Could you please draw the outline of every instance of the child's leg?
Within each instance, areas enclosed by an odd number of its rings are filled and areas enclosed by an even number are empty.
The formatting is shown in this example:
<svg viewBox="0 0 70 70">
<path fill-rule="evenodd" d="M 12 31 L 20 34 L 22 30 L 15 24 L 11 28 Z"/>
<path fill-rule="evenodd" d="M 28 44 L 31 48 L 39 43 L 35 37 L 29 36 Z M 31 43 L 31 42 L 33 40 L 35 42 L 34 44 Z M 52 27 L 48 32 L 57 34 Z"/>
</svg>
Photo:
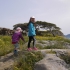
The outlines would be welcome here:
<svg viewBox="0 0 70 70">
<path fill-rule="evenodd" d="M 33 38 L 33 48 L 34 50 L 38 50 L 36 47 L 36 40 L 34 35 Z"/>
<path fill-rule="evenodd" d="M 19 44 L 17 43 L 15 44 L 14 45 L 14 54 L 18 54 L 18 52 Z"/>
<path fill-rule="evenodd" d="M 32 38 L 33 37 L 29 36 L 28 48 L 30 48 L 30 44 L 32 40 Z"/>
<path fill-rule="evenodd" d="M 35 36 L 33 36 L 33 47 L 35 47 L 36 41 Z"/>
</svg>

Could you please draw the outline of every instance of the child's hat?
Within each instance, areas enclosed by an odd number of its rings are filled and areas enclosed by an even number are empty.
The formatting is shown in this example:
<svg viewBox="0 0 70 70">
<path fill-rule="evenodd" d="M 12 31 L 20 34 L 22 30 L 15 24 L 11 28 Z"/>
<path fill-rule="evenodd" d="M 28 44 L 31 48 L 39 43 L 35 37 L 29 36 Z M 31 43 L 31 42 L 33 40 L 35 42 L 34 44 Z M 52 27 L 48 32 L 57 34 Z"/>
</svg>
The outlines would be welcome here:
<svg viewBox="0 0 70 70">
<path fill-rule="evenodd" d="M 31 18 L 35 18 L 33 15 Z"/>
<path fill-rule="evenodd" d="M 17 27 L 16 30 L 23 30 L 19 27 Z"/>
<path fill-rule="evenodd" d="M 22 30 L 19 26 L 18 28 L 17 26 L 16 31 L 21 32 L 22 32 Z"/>
</svg>

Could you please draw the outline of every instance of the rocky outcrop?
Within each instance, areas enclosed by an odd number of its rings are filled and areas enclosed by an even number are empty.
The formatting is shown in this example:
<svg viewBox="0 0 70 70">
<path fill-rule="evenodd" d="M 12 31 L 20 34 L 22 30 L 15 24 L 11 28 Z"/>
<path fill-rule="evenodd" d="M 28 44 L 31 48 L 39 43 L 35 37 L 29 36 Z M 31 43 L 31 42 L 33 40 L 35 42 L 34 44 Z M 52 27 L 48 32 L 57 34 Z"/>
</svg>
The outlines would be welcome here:
<svg viewBox="0 0 70 70">
<path fill-rule="evenodd" d="M 56 46 L 54 45 L 61 47 L 59 46 L 66 48 L 66 49 L 70 49 L 70 43 L 61 41 L 48 41 L 50 40 L 45 41 L 41 40 L 43 41 L 37 41 L 37 43 L 35 43 L 43 47 L 52 46 Z"/>
<path fill-rule="evenodd" d="M 37 41 L 36 45 L 37 44 L 38 44 L 42 46 L 42 47 L 54 45 L 58 42 L 55 41 Z"/>
<path fill-rule="evenodd" d="M 70 51 L 69 49 L 52 49 L 52 51 L 55 51 L 56 53 L 57 54 L 50 53 L 52 54 L 46 53 L 50 51 L 51 51 L 51 49 L 43 49 L 41 50 L 37 50 L 42 52 L 41 53 L 44 55 L 44 58 L 35 64 L 34 70 L 69 70 L 70 65 L 68 68 L 68 64 L 65 63 L 65 61 L 59 58 L 59 54 L 64 54 L 68 51 Z M 14 58 L 13 53 L 10 53 L 5 56 L 0 57 L 0 70 L 12 70 L 12 67 L 14 63 L 15 59 L 15 56 Z M 26 52 L 28 51 L 23 51 Z"/>
<path fill-rule="evenodd" d="M 69 49 L 52 49 L 52 50 L 53 51 L 57 52 L 55 53 L 57 54 L 49 54 L 47 53 L 46 55 L 46 51 L 51 51 L 51 50 L 51 49 L 47 49 L 48 50 L 44 49 L 46 50 L 40 50 L 45 57 L 43 57 L 45 58 L 35 64 L 35 66 L 34 70 L 69 70 L 70 69 L 70 65 L 69 64 L 65 64 L 67 63 L 63 60 L 59 58 L 61 57 L 58 56 L 62 55 L 61 56 L 66 54 L 68 50 L 69 52 Z"/>
<path fill-rule="evenodd" d="M 46 54 L 46 57 L 40 61 L 35 64 L 35 69 L 33 70 L 68 70 L 66 67 L 66 63 L 61 59 L 54 54 Z"/>
</svg>

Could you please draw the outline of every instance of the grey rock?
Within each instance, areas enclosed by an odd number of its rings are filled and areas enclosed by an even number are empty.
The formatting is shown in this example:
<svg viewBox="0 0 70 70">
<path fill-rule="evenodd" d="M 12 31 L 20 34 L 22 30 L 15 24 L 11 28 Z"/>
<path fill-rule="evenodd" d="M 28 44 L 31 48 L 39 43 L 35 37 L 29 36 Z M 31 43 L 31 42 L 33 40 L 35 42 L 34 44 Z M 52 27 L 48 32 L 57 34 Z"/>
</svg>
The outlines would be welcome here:
<svg viewBox="0 0 70 70">
<path fill-rule="evenodd" d="M 47 54 L 46 57 L 43 57 L 45 58 L 35 64 L 35 66 L 34 70 L 68 70 L 65 66 L 64 64 L 67 64 L 65 62 L 54 54 Z"/>
</svg>

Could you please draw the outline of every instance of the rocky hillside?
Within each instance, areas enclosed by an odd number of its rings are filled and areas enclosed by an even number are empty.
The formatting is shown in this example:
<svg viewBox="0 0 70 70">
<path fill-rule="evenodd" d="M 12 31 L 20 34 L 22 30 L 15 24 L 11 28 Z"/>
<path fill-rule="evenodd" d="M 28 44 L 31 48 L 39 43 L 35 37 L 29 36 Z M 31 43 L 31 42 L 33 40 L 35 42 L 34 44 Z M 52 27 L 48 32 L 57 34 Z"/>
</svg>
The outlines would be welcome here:
<svg viewBox="0 0 70 70">
<path fill-rule="evenodd" d="M 56 49 L 53 49 L 51 52 L 51 49 L 42 49 L 44 50 L 39 50 L 35 52 L 41 51 L 42 55 L 44 56 L 43 59 L 35 63 L 34 68 L 34 70 L 69 70 L 70 66 L 70 65 L 65 62 L 65 61 L 60 58 L 60 55 L 62 55 L 66 53 L 68 51 L 70 51 L 70 50 L 62 49 L 63 50 L 59 49 L 60 50 Z M 16 58 L 19 58 L 17 57 L 13 57 L 13 53 L 9 53 L 11 54 L 7 54 L 7 55 L 3 57 L 3 55 L 0 59 L 0 70 L 13 70 L 12 67 Z M 26 52 L 28 51 L 23 51 Z M 52 53 L 55 52 L 57 53 Z M 23 55 L 23 54 L 22 53 L 22 55 Z"/>
<path fill-rule="evenodd" d="M 70 69 L 70 65 L 66 63 L 63 59 L 62 59 L 59 57 L 63 55 L 64 57 L 66 53 L 67 54 L 68 51 L 70 51 L 70 49 L 66 49 L 69 48 L 70 48 L 70 44 L 68 43 L 67 43 L 61 48 L 62 45 L 60 45 L 59 46 L 60 42 L 52 41 L 43 41 L 45 40 L 42 41 L 38 40 L 36 45 L 37 45 L 39 49 L 36 51 L 32 51 L 30 52 L 32 56 L 29 58 L 35 57 L 35 54 L 34 56 L 33 52 L 37 52 L 40 51 L 43 56 L 43 59 L 42 59 L 34 64 L 34 70 L 69 70 Z M 16 59 L 18 59 L 20 56 L 21 54 L 21 58 L 22 57 L 27 53 L 29 52 L 25 49 L 21 50 L 23 51 L 19 51 L 19 53 L 20 55 L 18 57 L 14 57 L 13 54 L 14 53 L 10 53 L 4 56 L 1 56 L 0 59 L 0 70 L 13 70 L 13 68 L 12 68 Z M 24 46 L 28 45 L 26 44 L 28 43 L 24 44 Z M 56 45 L 57 44 L 58 42 L 58 45 Z M 67 46 L 68 44 L 68 48 Z M 18 68 L 17 70 L 19 70 Z M 65 46 L 67 47 L 64 47 Z M 55 49 L 56 48 L 58 49 Z"/>
</svg>

